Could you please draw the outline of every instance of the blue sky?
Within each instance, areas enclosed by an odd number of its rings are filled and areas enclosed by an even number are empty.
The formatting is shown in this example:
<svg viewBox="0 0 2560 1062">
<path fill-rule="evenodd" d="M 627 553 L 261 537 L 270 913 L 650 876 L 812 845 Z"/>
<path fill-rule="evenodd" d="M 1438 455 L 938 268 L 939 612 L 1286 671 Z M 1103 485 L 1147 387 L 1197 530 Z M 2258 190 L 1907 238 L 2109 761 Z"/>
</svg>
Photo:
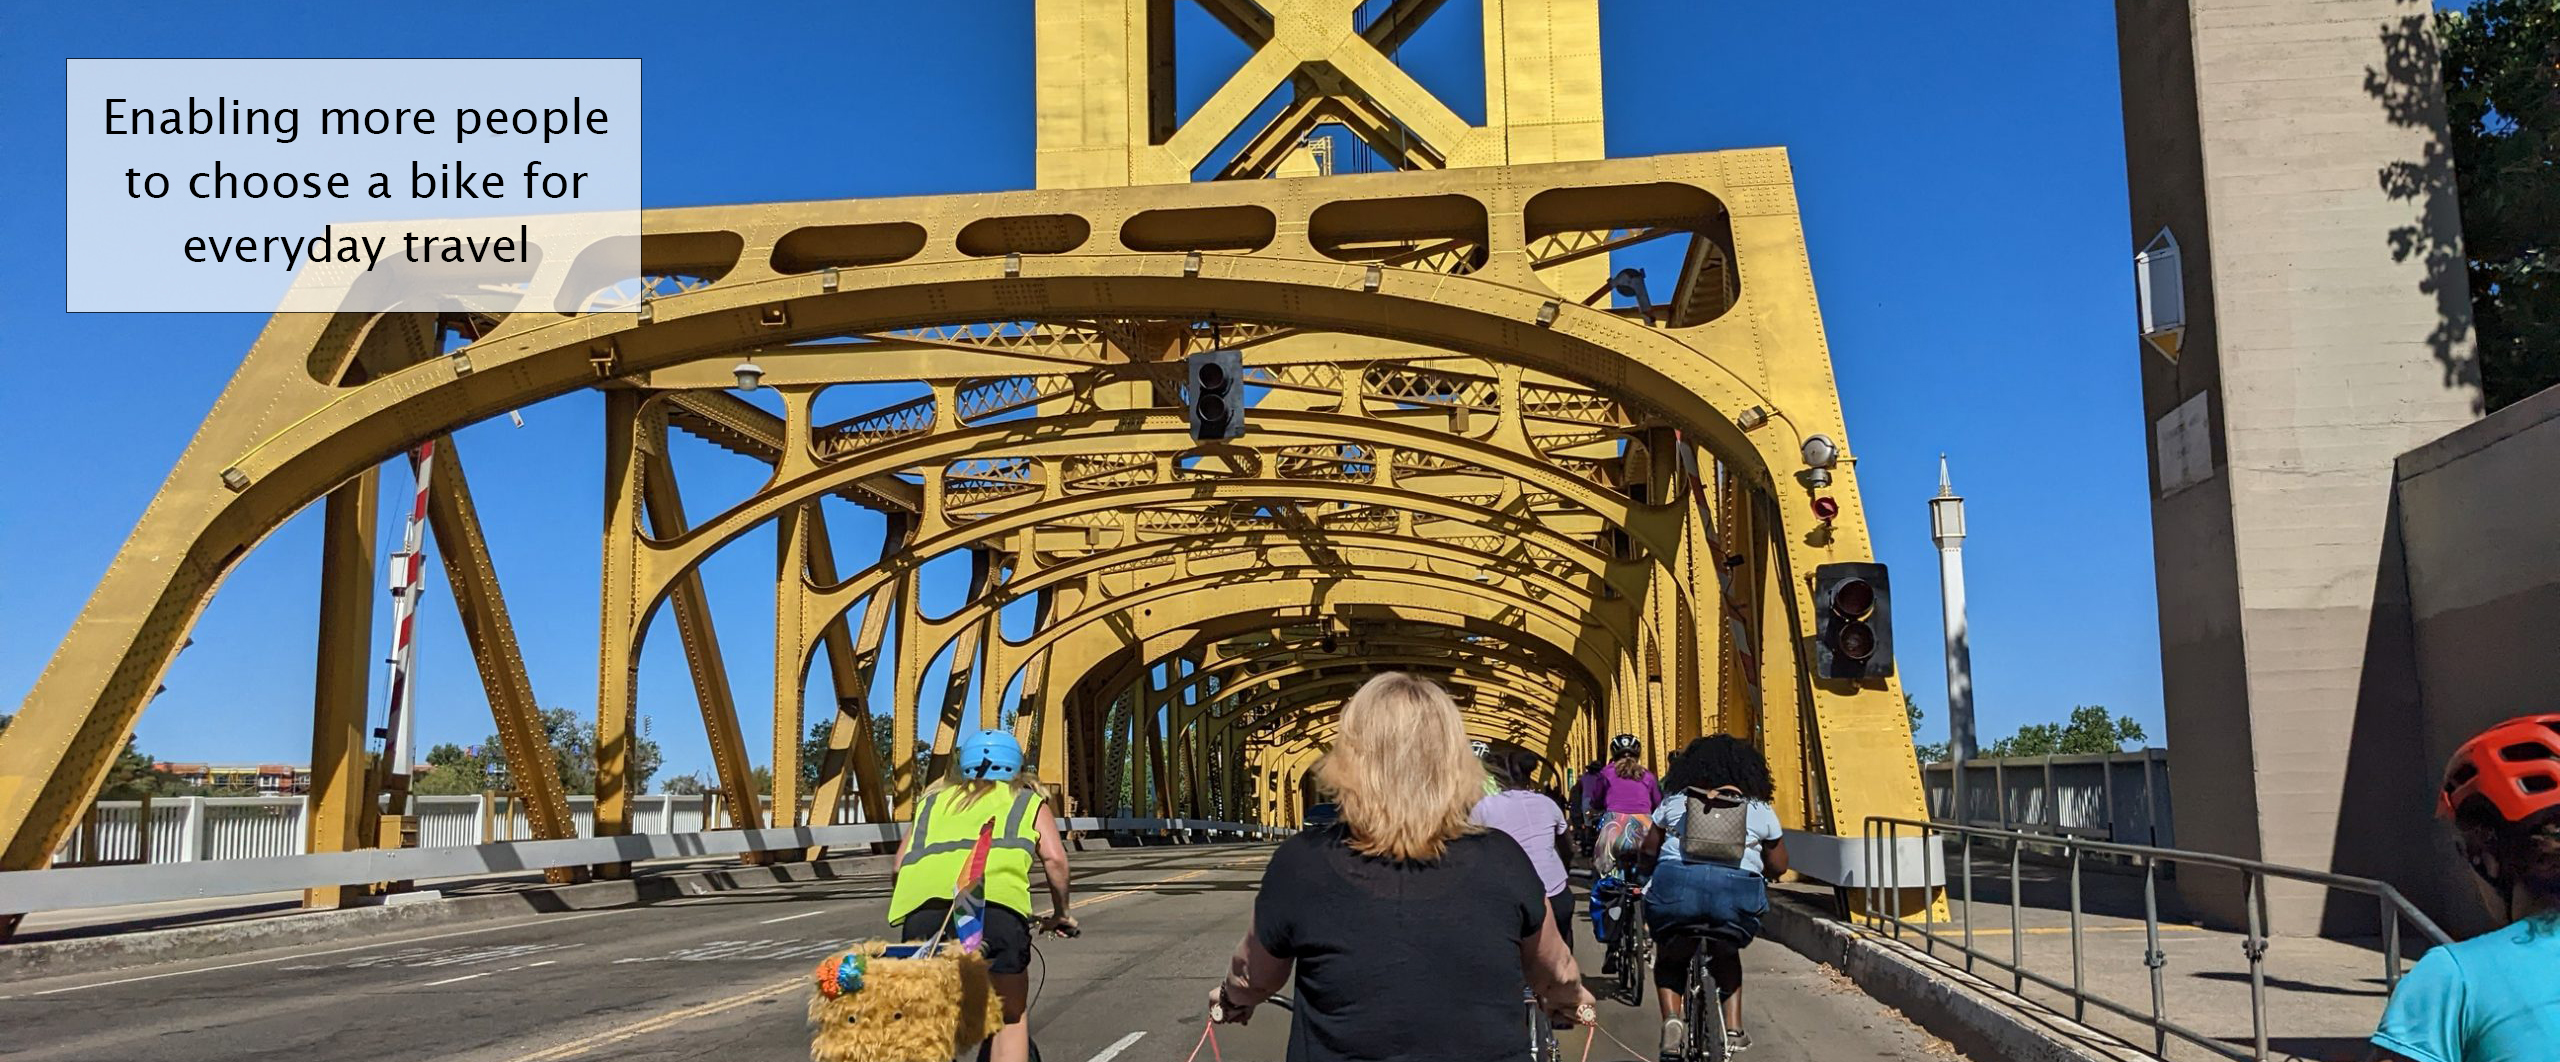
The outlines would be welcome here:
<svg viewBox="0 0 2560 1062">
<path fill-rule="evenodd" d="M 1607 0 L 1602 19 L 1609 152 L 1613 157 L 1780 144 L 1792 153 L 1816 279 L 1879 558 L 1893 566 L 1901 675 L 1928 714 L 1923 739 L 1944 738 L 1937 588 L 1925 509 L 1944 450 L 1967 497 L 1977 708 L 1985 740 L 2091 702 L 2133 715 L 2158 739 L 2161 697 L 2111 5 L 2004 0 L 1952 18 L 1927 7 Z M 837 4 L 670 22 L 575 6 L 510 8 L 500 38 L 451 37 L 397 5 L 269 4 L 258 18 L 221 5 L 18 5 L 0 45 L 0 232 L 42 242 L 61 231 L 63 57 L 427 54 L 466 47 L 645 59 L 644 195 L 651 206 L 1013 189 L 1032 185 L 1031 18 L 1028 0 L 955 0 L 933 4 Z M 260 315 L 65 315 L 56 258 L 41 249 L 0 258 L 0 284 L 19 297 L 8 366 L 21 384 L 0 430 L 0 703 L 20 702 L 262 323 Z M 593 709 L 602 403 L 580 393 L 459 434 L 536 688 L 545 704 Z M 274 534 L 229 577 L 139 727 L 142 748 L 165 759 L 306 760 L 318 547 L 315 509 Z M 770 531 L 726 551 L 706 571 L 751 747 L 770 734 Z M 473 743 L 493 729 L 441 582 L 432 587 L 420 636 L 420 740 Z M 709 757 L 677 642 L 663 619 L 644 656 L 641 701 L 672 772 L 708 769 Z M 1476 3 L 1454 0 L 1399 59 L 1463 115 L 1482 116 Z M 702 516 L 751 491 L 759 466 L 697 447 L 679 453 L 689 509 Z M 1183 80 L 1186 111 L 1243 52 L 1187 13 Z M 870 557 L 876 529 L 840 527 L 844 561 Z M 831 396 L 821 416 L 865 405 L 865 396 Z M 406 497 L 406 471 L 385 474 L 387 499 Z"/>
</svg>

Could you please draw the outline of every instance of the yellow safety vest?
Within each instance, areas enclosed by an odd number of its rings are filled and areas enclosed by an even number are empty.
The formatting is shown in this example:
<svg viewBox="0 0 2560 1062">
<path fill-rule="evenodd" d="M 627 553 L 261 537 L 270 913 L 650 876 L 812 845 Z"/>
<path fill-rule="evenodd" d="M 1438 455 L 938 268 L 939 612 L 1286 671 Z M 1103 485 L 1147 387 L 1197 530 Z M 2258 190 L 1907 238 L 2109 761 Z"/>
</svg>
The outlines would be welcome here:
<svg viewBox="0 0 2560 1062">
<path fill-rule="evenodd" d="M 1001 787 L 965 804 L 960 788 L 945 789 L 928 797 L 921 807 L 898 868 L 889 909 L 889 921 L 895 924 L 927 901 L 952 899 L 955 886 L 984 826 L 994 822 L 996 829 L 984 871 L 986 899 L 1028 917 L 1031 911 L 1030 868 L 1038 850 L 1034 829 L 1041 795 L 1034 789 Z"/>
</svg>

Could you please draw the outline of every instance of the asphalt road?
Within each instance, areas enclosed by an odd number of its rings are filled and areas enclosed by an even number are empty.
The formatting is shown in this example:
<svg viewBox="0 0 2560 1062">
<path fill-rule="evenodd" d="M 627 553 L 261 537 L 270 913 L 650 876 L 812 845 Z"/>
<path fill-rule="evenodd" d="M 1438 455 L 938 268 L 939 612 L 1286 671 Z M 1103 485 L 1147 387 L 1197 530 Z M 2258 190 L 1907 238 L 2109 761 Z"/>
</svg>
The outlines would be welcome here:
<svg viewBox="0 0 2560 1062">
<path fill-rule="evenodd" d="M 819 957 L 848 939 L 880 934 L 888 880 L 866 876 L 759 888 L 608 910 L 539 916 L 436 932 L 359 939 L 109 973 L 0 983 L 0 1059 L 205 1062 L 224 1059 L 509 1062 L 806 1059 L 805 979 Z M 1081 939 L 1042 941 L 1032 1016 L 1036 1039 L 1049 1062 L 1180 1062 L 1200 1043 L 1205 995 L 1244 929 L 1267 846 L 1210 846 L 1089 851 L 1075 855 Z M 1745 1023 L 1757 1042 L 1746 1062 L 1960 1057 L 1833 975 L 1772 943 L 1749 949 Z M 1603 1038 L 1589 1050 L 1593 1062 L 1650 1060 L 1657 1036 L 1650 1014 L 1603 1003 L 1604 1025 L 1632 1051 Z M 1266 1008 L 1248 1028 L 1221 1027 L 1223 1058 L 1244 1062 L 1282 1058 L 1286 1016 Z M 1568 1033 L 1565 1058 L 1582 1056 L 1581 1033 Z M 1585 941 L 1585 969 L 1597 970 L 1597 952 Z"/>
</svg>

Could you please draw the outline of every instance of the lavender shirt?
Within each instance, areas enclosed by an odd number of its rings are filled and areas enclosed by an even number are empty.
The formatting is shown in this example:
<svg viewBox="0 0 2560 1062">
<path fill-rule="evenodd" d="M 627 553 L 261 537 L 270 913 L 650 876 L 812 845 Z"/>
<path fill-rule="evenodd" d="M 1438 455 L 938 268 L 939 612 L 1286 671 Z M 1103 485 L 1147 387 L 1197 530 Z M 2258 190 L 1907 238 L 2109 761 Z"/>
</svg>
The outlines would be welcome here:
<svg viewBox="0 0 2560 1062">
<path fill-rule="evenodd" d="M 1567 871 L 1556 845 L 1556 838 L 1564 834 L 1567 827 L 1562 811 L 1550 798 L 1532 790 L 1503 790 L 1487 796 L 1477 803 L 1471 814 L 1471 821 L 1509 835 L 1519 844 L 1539 876 L 1546 895 L 1552 896 L 1564 890 L 1567 880 Z"/>
</svg>

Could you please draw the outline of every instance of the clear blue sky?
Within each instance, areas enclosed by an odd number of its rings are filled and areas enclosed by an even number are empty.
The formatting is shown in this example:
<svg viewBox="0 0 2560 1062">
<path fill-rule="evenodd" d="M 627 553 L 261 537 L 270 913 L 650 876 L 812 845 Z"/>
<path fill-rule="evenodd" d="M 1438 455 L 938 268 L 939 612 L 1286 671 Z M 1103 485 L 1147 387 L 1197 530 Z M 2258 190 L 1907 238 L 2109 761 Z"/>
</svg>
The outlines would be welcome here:
<svg viewBox="0 0 2560 1062">
<path fill-rule="evenodd" d="M 1928 713 L 1923 738 L 1944 737 L 1937 589 L 1925 507 L 1944 450 L 1971 505 L 1969 555 L 1978 708 L 1985 740 L 2091 702 L 2129 713 L 2160 738 L 2160 684 L 2111 4 L 2005 1 L 1954 18 L 1924 5 L 1829 5 L 1607 0 L 1603 15 L 1609 153 L 1612 157 L 1776 144 L 1791 150 L 1829 338 L 1880 558 L 1893 566 L 1901 675 Z M 0 42 L 0 230 L 34 245 L 0 259 L 0 286 L 18 297 L 8 358 L 18 381 L 0 435 L 0 703 L 21 700 L 263 321 L 258 315 L 65 315 L 57 258 L 42 245 L 61 231 L 63 57 L 424 55 L 471 50 L 644 58 L 646 199 L 653 206 L 1028 188 L 1033 181 L 1030 3 L 955 0 L 928 4 L 836 4 L 663 19 L 582 6 L 509 8 L 494 40 L 478 31 L 479 8 L 430 17 L 397 5 L 273 3 L 254 16 L 225 5 L 20 4 Z M 462 444 L 540 698 L 591 713 L 595 678 L 601 401 L 580 393 L 463 431 Z M 162 759 L 306 760 L 318 546 L 315 509 L 274 534 L 227 580 L 140 726 L 141 747 Z M 706 570 L 751 747 L 770 734 L 770 531 L 730 548 Z M 421 628 L 421 744 L 477 741 L 493 729 L 440 581 Z M 709 769 L 698 714 L 673 631 L 663 616 L 643 660 L 642 706 L 674 772 Z M 1400 58 L 1463 115 L 1482 116 L 1476 3 L 1456 0 Z M 753 488 L 754 466 L 686 450 L 688 508 L 708 514 Z M 1186 110 L 1243 53 L 1194 16 L 1184 24 Z M 870 556 L 861 528 L 844 529 L 846 560 Z M 405 496 L 407 472 L 390 471 L 384 493 Z"/>
</svg>

